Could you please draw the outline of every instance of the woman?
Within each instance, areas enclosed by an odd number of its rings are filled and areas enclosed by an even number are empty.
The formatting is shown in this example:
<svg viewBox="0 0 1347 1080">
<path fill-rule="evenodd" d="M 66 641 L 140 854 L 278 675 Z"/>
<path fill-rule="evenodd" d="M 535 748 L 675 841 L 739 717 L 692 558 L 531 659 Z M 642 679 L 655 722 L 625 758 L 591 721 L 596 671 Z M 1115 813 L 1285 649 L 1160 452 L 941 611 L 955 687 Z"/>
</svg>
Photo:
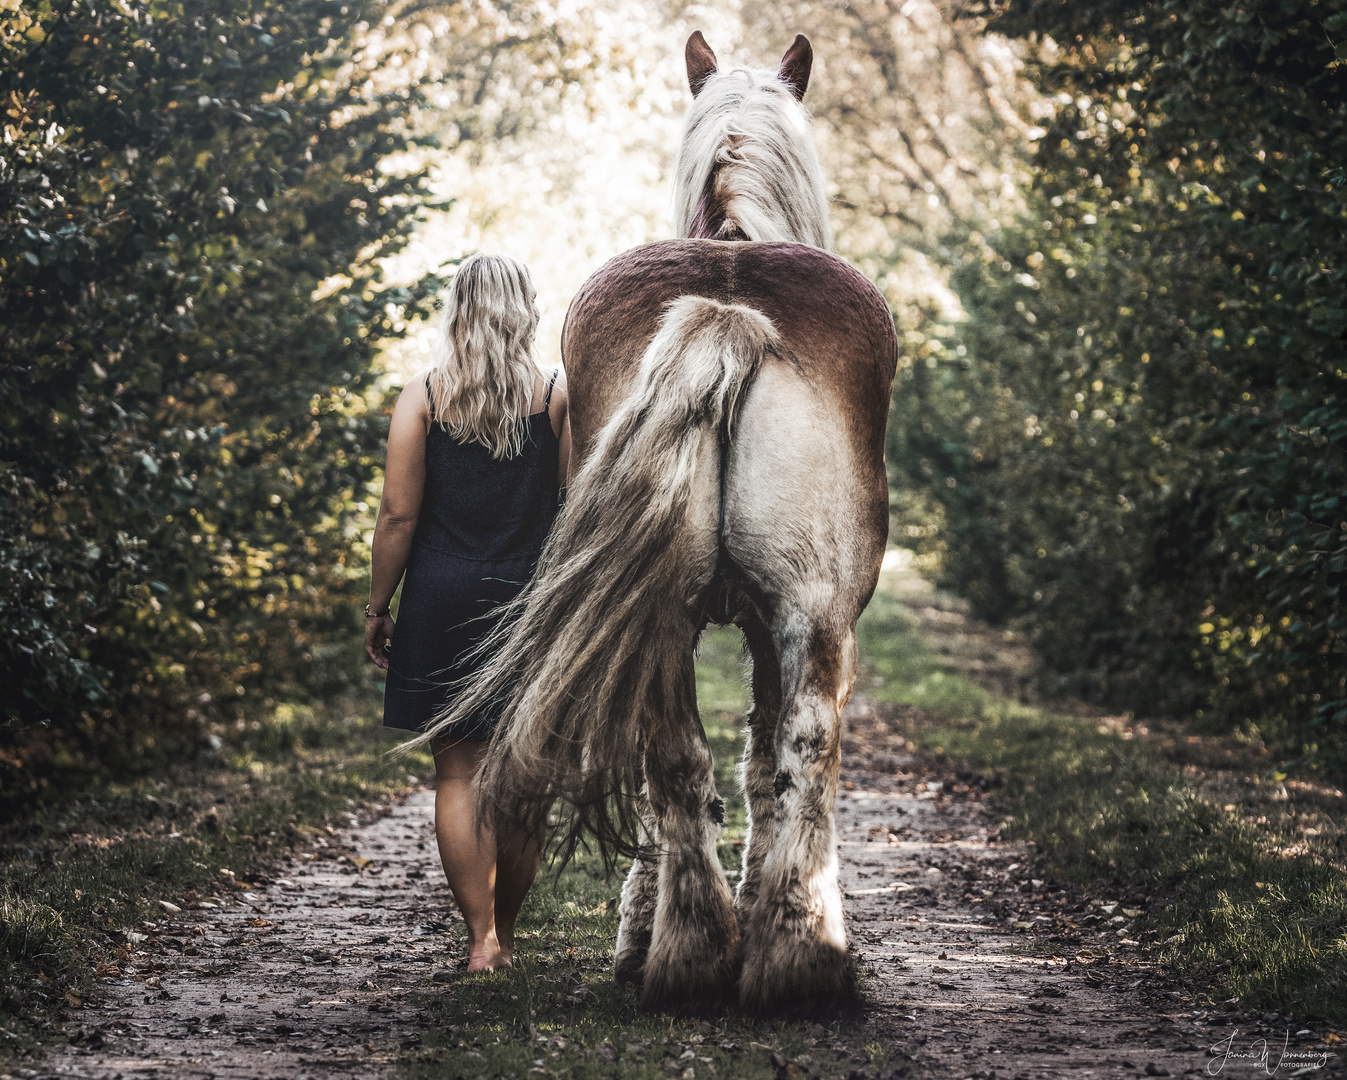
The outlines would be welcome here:
<svg viewBox="0 0 1347 1080">
<path fill-rule="evenodd" d="M 478 254 L 463 261 L 449 289 L 430 367 L 405 386 L 394 409 L 389 436 L 384 488 L 372 545 L 372 578 L 364 639 L 369 657 L 387 672 L 384 725 L 410 731 L 422 731 L 450 699 L 452 682 L 470 674 L 481 661 L 471 650 L 491 626 L 491 612 L 514 597 L 530 577 L 557 510 L 559 490 L 565 484 L 570 441 L 565 384 L 559 369 L 548 380 L 536 368 L 532 353 L 538 318 L 535 293 L 527 267 L 509 257 Z M 470 971 L 493 970 L 511 963 L 515 919 L 539 865 L 540 838 L 478 829 L 473 781 L 494 726 L 494 717 L 477 714 L 432 742 L 437 774 L 436 835 L 445 875 L 471 935 Z M 396 629 L 388 605 L 405 573 Z"/>
</svg>

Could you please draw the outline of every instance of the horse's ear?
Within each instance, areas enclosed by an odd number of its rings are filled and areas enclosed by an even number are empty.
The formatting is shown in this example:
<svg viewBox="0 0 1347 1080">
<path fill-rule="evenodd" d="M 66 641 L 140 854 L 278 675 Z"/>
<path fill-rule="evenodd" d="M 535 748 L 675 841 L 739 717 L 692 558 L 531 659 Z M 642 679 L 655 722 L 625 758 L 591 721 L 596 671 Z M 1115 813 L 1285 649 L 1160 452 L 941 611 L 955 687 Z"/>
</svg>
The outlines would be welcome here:
<svg viewBox="0 0 1347 1080">
<path fill-rule="evenodd" d="M 802 100 L 808 85 L 812 64 L 812 50 L 809 40 L 800 33 L 783 57 L 778 74 L 779 78 L 788 85 L 797 100 Z"/>
<path fill-rule="evenodd" d="M 686 66 L 690 88 L 694 98 L 700 93 L 706 82 L 718 69 L 716 56 L 703 37 L 702 31 L 693 31 L 687 42 L 685 52 Z"/>
</svg>

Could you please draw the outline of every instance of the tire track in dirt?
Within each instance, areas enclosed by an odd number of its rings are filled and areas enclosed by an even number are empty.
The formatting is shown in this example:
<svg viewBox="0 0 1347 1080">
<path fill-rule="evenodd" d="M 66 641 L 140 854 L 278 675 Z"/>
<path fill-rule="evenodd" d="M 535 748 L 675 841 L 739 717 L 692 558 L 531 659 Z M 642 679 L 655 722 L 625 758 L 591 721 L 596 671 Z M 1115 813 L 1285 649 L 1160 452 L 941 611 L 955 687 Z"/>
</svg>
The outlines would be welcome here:
<svg viewBox="0 0 1347 1080">
<path fill-rule="evenodd" d="M 1269 1075 L 1255 1060 L 1212 1058 L 1207 1049 L 1229 1038 L 1237 1054 L 1262 1035 L 1272 1040 L 1275 1066 L 1284 1032 L 1277 1024 L 1206 1011 L 1166 983 L 1128 936 L 1128 906 L 1095 907 L 1083 893 L 1030 878 L 1026 849 L 999 841 L 997 820 L 974 776 L 959 776 L 946 761 L 909 753 L 889 708 L 858 699 L 847 709 L 838 823 L 839 854 L 850 932 L 867 977 L 863 989 L 875 1042 L 908 1051 L 931 1075 L 1006 1080 L 1064 1076 Z M 14 1070 L 26 1078 L 252 1080 L 387 1076 L 422 1036 L 407 994 L 459 979 L 462 927 L 439 869 L 431 821 L 433 794 L 423 789 L 388 806 L 384 814 L 351 831 L 311 837 L 311 849 L 281 863 L 270 880 L 165 920 L 133 945 L 124 978 L 111 984 L 66 1027 L 72 1042 L 52 1051 L 40 1068 Z M 822 1046 L 789 1062 L 801 1079 L 833 1070 Z M 1333 1056 L 1315 1076 L 1342 1075 L 1341 1061 Z M 1308 1049 L 1311 1041 L 1288 1032 L 1289 1050 Z"/>
</svg>

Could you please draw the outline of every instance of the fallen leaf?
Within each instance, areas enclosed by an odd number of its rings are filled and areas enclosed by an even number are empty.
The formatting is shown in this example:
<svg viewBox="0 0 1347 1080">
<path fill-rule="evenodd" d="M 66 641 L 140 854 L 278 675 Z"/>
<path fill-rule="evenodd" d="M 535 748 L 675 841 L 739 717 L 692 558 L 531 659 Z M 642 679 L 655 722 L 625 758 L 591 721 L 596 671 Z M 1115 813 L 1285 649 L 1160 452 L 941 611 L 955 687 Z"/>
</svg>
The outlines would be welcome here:
<svg viewBox="0 0 1347 1080">
<path fill-rule="evenodd" d="M 373 864 L 374 860 L 363 857 L 353 857 L 349 860 L 353 865 L 362 870 L 367 867 Z"/>
<path fill-rule="evenodd" d="M 938 957 L 939 960 L 947 960 L 948 958 L 946 951 L 942 950 Z"/>
<path fill-rule="evenodd" d="M 181 913 L 182 908 L 166 900 L 160 900 L 159 903 L 164 910 L 171 914 Z"/>
<path fill-rule="evenodd" d="M 73 1008 L 83 1008 L 84 1002 L 83 996 L 76 990 L 67 990 L 64 996 L 68 1005 Z"/>
<path fill-rule="evenodd" d="M 1130 918 L 1135 918 L 1139 917 L 1144 913 L 1139 909 L 1133 909 L 1123 908 L 1123 914 Z"/>
</svg>

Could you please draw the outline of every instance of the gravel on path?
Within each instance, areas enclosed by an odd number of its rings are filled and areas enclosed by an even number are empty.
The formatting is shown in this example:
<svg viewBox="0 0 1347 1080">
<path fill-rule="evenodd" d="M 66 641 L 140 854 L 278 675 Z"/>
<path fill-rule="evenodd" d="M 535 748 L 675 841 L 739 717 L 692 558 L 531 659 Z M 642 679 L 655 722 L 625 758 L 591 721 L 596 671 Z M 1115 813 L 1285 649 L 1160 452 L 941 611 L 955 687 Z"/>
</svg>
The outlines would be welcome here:
<svg viewBox="0 0 1347 1080">
<path fill-rule="evenodd" d="M 1167 981 L 1132 934 L 1139 911 L 1123 899 L 1089 897 L 1082 889 L 1034 878 L 1028 848 L 999 840 L 1000 820 L 988 804 L 984 778 L 960 772 L 954 762 L 907 752 L 881 708 L 860 698 L 848 710 L 837 813 L 842 885 L 853 940 L 870 976 L 863 989 L 879 1041 L 893 1040 L 915 1053 L 934 1075 L 1009 1080 L 1045 1077 L 1224 1076 L 1344 1076 L 1342 1058 L 1332 1053 L 1325 1059 L 1317 1035 L 1284 1022 L 1213 1011 Z"/>
</svg>

